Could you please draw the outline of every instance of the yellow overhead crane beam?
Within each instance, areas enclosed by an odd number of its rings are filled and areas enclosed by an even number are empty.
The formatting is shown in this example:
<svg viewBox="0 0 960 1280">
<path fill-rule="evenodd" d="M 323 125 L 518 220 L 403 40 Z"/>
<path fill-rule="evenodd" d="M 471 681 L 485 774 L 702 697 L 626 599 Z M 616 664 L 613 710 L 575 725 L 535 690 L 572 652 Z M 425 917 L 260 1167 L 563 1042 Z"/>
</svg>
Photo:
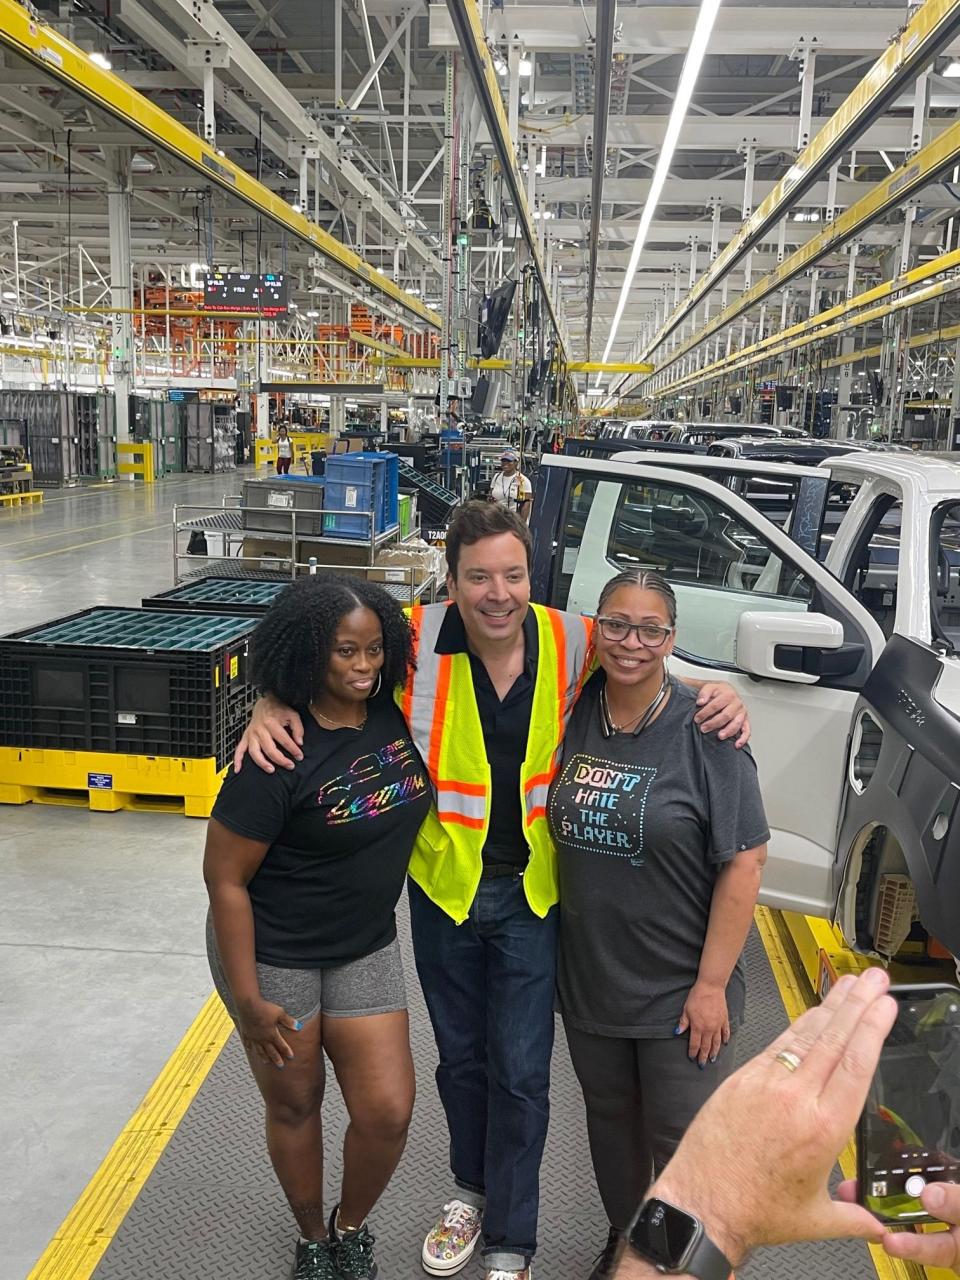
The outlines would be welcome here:
<svg viewBox="0 0 960 1280">
<path fill-rule="evenodd" d="M 355 343 L 372 349 L 387 356 L 402 357 L 407 354 L 401 349 L 352 329 L 348 333 L 349 340 Z"/>
<path fill-rule="evenodd" d="M 794 165 L 753 212 L 664 323 L 642 354 L 648 357 L 770 228 L 776 225 L 797 200 L 864 131 L 902 89 L 950 39 L 960 27 L 960 0 L 926 0 L 823 128 L 802 151 Z"/>
<path fill-rule="evenodd" d="M 401 354 L 400 356 L 386 360 L 387 368 L 404 369 L 424 369 L 431 370 L 440 368 L 440 358 L 422 358 Z M 497 358 L 482 359 L 472 358 L 467 361 L 468 368 L 484 370 L 509 370 L 513 368 L 513 361 Z"/>
<path fill-rule="evenodd" d="M 931 182 L 960 159 L 960 122 L 956 122 L 902 166 L 888 175 L 867 195 L 842 213 L 825 229 L 788 257 L 782 263 L 704 325 L 700 331 L 670 353 L 659 367 L 661 371 L 671 366 L 719 330 L 725 327 L 810 267 L 828 252 L 837 249 L 892 208 L 904 203 L 912 194 Z"/>
<path fill-rule="evenodd" d="M 440 330 L 442 318 L 304 215 L 293 211 L 290 205 L 190 131 L 112 72 L 99 68 L 88 55 L 52 28 L 41 23 L 17 0 L 0 0 L 0 43 L 46 72 L 51 78 L 100 107 L 222 189 L 229 192 L 362 281 L 369 284 L 430 327 Z"/>
<path fill-rule="evenodd" d="M 882 283 L 838 305 L 797 324 L 762 339 L 705 368 L 722 370 L 751 356 L 771 353 L 793 338 L 803 339 L 812 334 L 814 338 L 828 336 L 839 331 L 834 322 L 839 321 L 906 289 L 960 268 L 960 249 L 939 256 L 891 280 Z M 696 376 L 692 374 L 678 381 L 685 382 Z"/>
<path fill-rule="evenodd" d="M 575 361 L 568 364 L 568 372 L 590 374 L 649 374 L 655 372 L 656 366 L 646 362 L 611 362 L 589 361 Z"/>
<path fill-rule="evenodd" d="M 912 285 L 921 284 L 925 278 L 943 273 L 945 260 L 960 259 L 960 253 L 953 251 L 900 277 L 861 294 L 842 305 L 781 333 L 685 376 L 649 394 L 650 400 L 703 384 L 823 340 L 876 321 L 894 312 L 918 306 L 960 289 L 960 275 L 955 274 L 905 293 Z M 829 367 L 853 361 L 861 356 L 838 357 L 828 362 Z M 903 297 L 881 305 L 868 305 L 896 293 L 904 293 Z M 834 323 L 824 323 L 828 318 L 838 316 Z M 871 350 L 877 355 L 881 351 L 878 347 Z M 951 330 L 943 330 L 945 337 Z"/>
</svg>

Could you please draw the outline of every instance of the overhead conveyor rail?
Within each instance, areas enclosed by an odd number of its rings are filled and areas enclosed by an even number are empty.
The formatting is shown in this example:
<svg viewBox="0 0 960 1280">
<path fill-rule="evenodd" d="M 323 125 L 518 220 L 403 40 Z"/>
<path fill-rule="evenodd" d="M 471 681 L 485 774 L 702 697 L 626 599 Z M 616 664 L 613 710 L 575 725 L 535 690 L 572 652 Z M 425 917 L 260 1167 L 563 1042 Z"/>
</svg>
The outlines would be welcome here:
<svg viewBox="0 0 960 1280">
<path fill-rule="evenodd" d="M 698 332 L 667 355 L 658 365 L 658 373 L 662 373 L 698 347 L 708 338 L 727 326 L 813 265 L 827 253 L 840 248 L 864 228 L 892 209 L 898 207 L 960 160 L 960 122 L 953 125 L 901 167 L 893 171 L 867 195 L 836 218 L 824 231 L 813 237 L 764 277 L 704 325 Z"/>
<path fill-rule="evenodd" d="M 447 0 L 447 6 L 459 43 L 460 51 L 474 87 L 515 211 L 515 215 L 529 253 L 557 339 L 558 357 L 566 360 L 562 334 L 530 209 L 528 203 L 500 90 L 484 34 L 480 13 L 475 0 Z"/>
<path fill-rule="evenodd" d="M 728 275 L 731 270 L 852 145 L 960 29 L 960 0 L 927 0 L 825 126 L 801 153 L 797 160 L 668 317 L 641 355 L 648 359 L 696 307 Z M 720 317 L 694 338 L 694 345 L 719 327 Z M 896 172 L 884 186 L 899 191 Z M 906 164 L 903 177 L 906 186 L 912 165 Z M 900 191 L 900 200 L 908 193 Z M 911 192 L 918 184 L 910 183 Z M 866 203 L 868 197 L 853 208 Z"/>
<path fill-rule="evenodd" d="M 658 396 L 703 383 L 879 320 L 888 314 L 933 301 L 947 293 L 960 289 L 960 250 L 953 250 L 860 294 L 803 322 L 769 336 L 724 358 L 680 378 L 656 391 Z M 887 302 L 897 294 L 904 294 L 903 298 Z"/>
<path fill-rule="evenodd" d="M 209 182 L 230 193 L 348 272 L 401 306 L 424 325 L 440 330 L 441 317 L 304 215 L 296 212 L 286 201 L 244 171 L 110 71 L 98 67 L 85 52 L 51 28 L 37 21 L 34 13 L 15 0 L 0 0 L 0 43 L 45 71 L 52 79 L 99 107 L 203 176 Z"/>
</svg>

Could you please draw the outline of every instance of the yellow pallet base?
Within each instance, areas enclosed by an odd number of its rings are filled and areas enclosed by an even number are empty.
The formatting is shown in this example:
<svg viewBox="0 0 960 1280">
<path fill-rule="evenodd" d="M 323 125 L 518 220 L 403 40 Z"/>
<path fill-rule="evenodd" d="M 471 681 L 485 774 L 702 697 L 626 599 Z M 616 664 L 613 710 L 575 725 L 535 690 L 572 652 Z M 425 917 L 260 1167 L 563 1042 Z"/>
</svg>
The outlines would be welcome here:
<svg viewBox="0 0 960 1280">
<path fill-rule="evenodd" d="M 40 749 L 0 747 L 0 804 L 23 804 L 32 803 L 81 807 L 102 812 L 125 810 L 181 813 L 188 817 L 209 818 L 225 770 L 218 771 L 214 758 L 193 759 Z"/>
<path fill-rule="evenodd" d="M 43 500 L 43 492 L 39 490 L 16 493 L 0 494 L 0 506 L 17 507 L 28 505 L 41 504 Z"/>
</svg>

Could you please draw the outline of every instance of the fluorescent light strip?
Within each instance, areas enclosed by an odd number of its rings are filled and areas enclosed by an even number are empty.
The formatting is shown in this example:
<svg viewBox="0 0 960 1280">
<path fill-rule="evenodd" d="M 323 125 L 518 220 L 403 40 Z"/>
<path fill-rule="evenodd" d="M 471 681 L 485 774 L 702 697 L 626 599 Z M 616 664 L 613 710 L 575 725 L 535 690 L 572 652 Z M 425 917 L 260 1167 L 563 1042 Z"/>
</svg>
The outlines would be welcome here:
<svg viewBox="0 0 960 1280">
<path fill-rule="evenodd" d="M 651 182 L 650 190 L 639 223 L 634 244 L 603 357 L 603 363 L 609 358 L 626 305 L 641 254 L 658 205 L 690 103 L 720 5 L 721 0 L 701 0 L 700 10 L 685 60 L 659 158 Z"/>
</svg>

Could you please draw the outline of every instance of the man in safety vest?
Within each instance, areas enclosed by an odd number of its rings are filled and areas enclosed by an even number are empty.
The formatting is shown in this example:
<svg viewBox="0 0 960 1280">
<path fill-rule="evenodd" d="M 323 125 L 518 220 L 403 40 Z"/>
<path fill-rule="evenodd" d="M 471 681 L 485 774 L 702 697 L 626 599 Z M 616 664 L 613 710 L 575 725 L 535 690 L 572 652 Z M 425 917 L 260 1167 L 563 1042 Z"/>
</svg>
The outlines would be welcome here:
<svg viewBox="0 0 960 1280">
<path fill-rule="evenodd" d="M 409 869 L 410 914 L 416 963 L 439 1051 L 437 1082 L 448 1125 L 453 1187 L 438 1219 L 425 1238 L 420 1262 L 429 1275 L 448 1276 L 463 1269 L 479 1244 L 487 1280 L 529 1280 L 536 1243 L 540 1166 L 547 1130 L 558 917 L 557 857 L 548 832 L 545 805 L 565 726 L 588 670 L 590 620 L 530 603 L 531 534 L 520 516 L 488 502 L 469 502 L 456 513 L 446 538 L 448 604 L 417 606 L 410 613 L 416 636 L 416 668 L 398 698 L 435 790 L 436 805 L 418 834 Z M 284 751 L 299 759 L 302 728 L 294 711 L 263 699 L 239 749 L 263 767 L 293 766 Z M 728 684 L 703 685 L 698 721 L 707 729 L 746 734 L 744 706 Z"/>
</svg>

